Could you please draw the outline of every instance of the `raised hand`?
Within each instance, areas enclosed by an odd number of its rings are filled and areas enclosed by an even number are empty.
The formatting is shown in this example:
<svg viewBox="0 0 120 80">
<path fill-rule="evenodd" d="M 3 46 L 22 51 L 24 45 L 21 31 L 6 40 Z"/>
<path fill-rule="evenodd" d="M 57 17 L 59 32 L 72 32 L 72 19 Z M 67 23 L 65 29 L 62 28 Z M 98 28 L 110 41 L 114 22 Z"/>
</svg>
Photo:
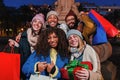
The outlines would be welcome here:
<svg viewBox="0 0 120 80">
<path fill-rule="evenodd" d="M 45 62 L 42 62 L 38 63 L 38 71 L 41 72 L 45 70 L 47 66 L 47 63 Z"/>
<path fill-rule="evenodd" d="M 83 80 L 88 80 L 89 76 L 89 73 L 87 69 L 82 68 L 82 70 L 79 70 L 75 72 L 75 75 L 78 79 Z"/>
<path fill-rule="evenodd" d="M 47 65 L 47 72 L 49 72 L 50 73 L 52 69 L 55 65 L 53 62 L 53 60 L 51 63 Z"/>
</svg>

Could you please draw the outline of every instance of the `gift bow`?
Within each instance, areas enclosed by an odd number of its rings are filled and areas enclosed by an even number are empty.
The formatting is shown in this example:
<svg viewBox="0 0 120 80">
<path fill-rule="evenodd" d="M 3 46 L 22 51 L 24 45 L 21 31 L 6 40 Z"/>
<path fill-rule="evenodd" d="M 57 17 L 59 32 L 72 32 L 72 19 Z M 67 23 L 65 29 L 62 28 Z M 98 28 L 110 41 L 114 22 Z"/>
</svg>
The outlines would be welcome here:
<svg viewBox="0 0 120 80">
<path fill-rule="evenodd" d="M 67 63 L 66 67 L 68 71 L 68 74 L 70 78 L 68 79 L 73 80 L 74 80 L 74 72 L 73 72 L 75 69 L 76 68 L 80 67 L 78 68 L 81 69 L 83 68 L 92 70 L 92 64 L 88 61 L 81 62 L 77 60 L 74 60 L 72 61 L 68 64 Z"/>
<path fill-rule="evenodd" d="M 89 66 L 85 64 L 80 64 L 83 63 L 77 60 L 74 60 L 72 61 L 68 64 L 66 65 L 67 69 L 72 68 L 74 68 L 78 66 L 86 69 L 89 69 Z"/>
</svg>

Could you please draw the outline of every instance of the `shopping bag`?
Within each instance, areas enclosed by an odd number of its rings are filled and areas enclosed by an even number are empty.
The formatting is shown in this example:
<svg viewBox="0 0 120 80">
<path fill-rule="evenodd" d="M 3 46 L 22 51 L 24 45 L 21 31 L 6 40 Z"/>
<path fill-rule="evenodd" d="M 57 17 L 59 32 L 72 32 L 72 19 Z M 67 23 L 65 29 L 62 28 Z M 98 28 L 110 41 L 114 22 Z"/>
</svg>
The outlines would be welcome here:
<svg viewBox="0 0 120 80">
<path fill-rule="evenodd" d="M 118 34 L 118 31 L 115 26 L 114 26 L 106 19 L 94 10 L 91 10 L 90 13 L 92 13 L 100 23 L 103 27 L 106 32 L 106 33 L 109 38 L 114 37 Z"/>
<path fill-rule="evenodd" d="M 5 52 L 0 52 L 0 80 L 20 80 L 20 54 L 14 54 L 10 52 L 11 53 Z"/>
<path fill-rule="evenodd" d="M 56 80 L 58 79 L 54 79 L 48 76 L 36 74 L 31 74 L 30 79 L 28 80 Z"/>
<path fill-rule="evenodd" d="M 104 43 L 108 42 L 106 33 L 103 27 L 104 26 L 100 24 L 100 23 L 94 15 L 90 12 L 89 12 L 88 16 L 93 20 L 96 25 L 96 32 L 93 37 L 92 44 L 95 45 Z"/>
</svg>

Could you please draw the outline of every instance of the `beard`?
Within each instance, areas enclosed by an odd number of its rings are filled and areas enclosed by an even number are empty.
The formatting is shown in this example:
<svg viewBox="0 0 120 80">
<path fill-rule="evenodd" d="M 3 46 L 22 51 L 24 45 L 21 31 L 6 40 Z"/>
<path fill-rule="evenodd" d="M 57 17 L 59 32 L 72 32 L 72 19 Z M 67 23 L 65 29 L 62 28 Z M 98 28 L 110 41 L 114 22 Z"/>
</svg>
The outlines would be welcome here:
<svg viewBox="0 0 120 80">
<path fill-rule="evenodd" d="M 69 29 L 75 29 L 75 24 L 76 23 L 72 22 L 68 24 Z"/>
</svg>

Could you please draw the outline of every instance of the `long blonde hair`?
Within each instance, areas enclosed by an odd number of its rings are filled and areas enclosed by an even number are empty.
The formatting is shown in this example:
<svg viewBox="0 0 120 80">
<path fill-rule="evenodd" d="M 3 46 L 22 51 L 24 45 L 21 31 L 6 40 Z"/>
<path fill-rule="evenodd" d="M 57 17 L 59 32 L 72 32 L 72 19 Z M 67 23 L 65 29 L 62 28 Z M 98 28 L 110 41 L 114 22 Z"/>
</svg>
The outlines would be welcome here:
<svg viewBox="0 0 120 80">
<path fill-rule="evenodd" d="M 78 44 L 79 42 L 77 49 L 79 51 L 83 50 L 83 49 L 85 46 L 85 41 L 77 35 L 76 36 L 79 40 Z M 70 52 L 70 44 L 68 48 L 69 50 Z M 75 35 L 75 34 L 74 33 L 74 35 Z"/>
</svg>

